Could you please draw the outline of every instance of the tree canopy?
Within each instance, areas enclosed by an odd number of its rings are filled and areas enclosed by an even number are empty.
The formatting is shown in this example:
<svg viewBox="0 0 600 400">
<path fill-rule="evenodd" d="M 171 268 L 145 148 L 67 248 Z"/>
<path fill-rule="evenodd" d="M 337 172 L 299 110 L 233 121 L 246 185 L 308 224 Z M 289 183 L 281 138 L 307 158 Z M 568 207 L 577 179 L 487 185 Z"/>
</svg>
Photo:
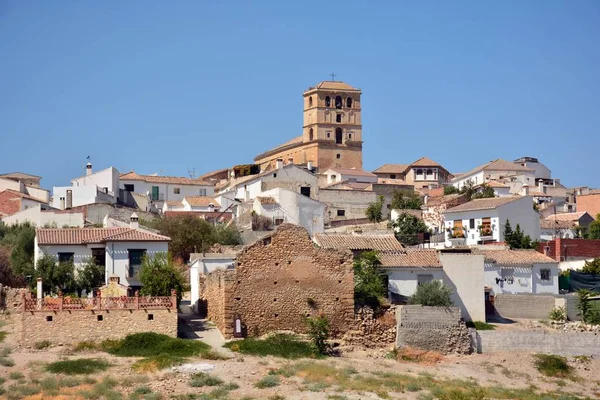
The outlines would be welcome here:
<svg viewBox="0 0 600 400">
<path fill-rule="evenodd" d="M 181 270 L 176 267 L 167 253 L 158 253 L 153 256 L 145 256 L 138 276 L 140 281 L 143 285 L 140 293 L 144 295 L 155 296 L 170 296 L 173 289 L 177 291 L 178 300 L 180 300 L 186 285 L 186 280 Z"/>
<path fill-rule="evenodd" d="M 449 287 L 445 286 L 440 280 L 433 280 L 432 281 L 423 283 L 418 286 L 416 292 L 410 299 L 409 304 L 419 304 L 425 306 L 431 306 L 448 307 L 454 305 L 451 299 L 452 291 Z"/>
<path fill-rule="evenodd" d="M 398 241 L 407 245 L 413 245 L 418 243 L 418 234 L 429 232 L 429 229 L 423 221 L 415 216 L 405 212 L 402 212 L 392 224 L 395 231 L 395 235 Z"/>
<path fill-rule="evenodd" d="M 383 221 L 383 215 L 382 210 L 384 201 L 384 197 L 380 195 L 377 199 L 377 201 L 369 204 L 365 212 L 366 216 L 371 222 L 376 223 Z"/>
<path fill-rule="evenodd" d="M 587 230 L 587 239 L 598 240 L 600 240 L 600 213 L 596 215 L 596 219 L 588 225 Z"/>
<path fill-rule="evenodd" d="M 394 209 L 421 209 L 422 202 L 419 194 L 414 191 L 410 192 L 399 190 L 394 190 L 392 197 L 391 208 Z"/>
<path fill-rule="evenodd" d="M 459 191 L 455 186 L 449 185 L 451 186 L 445 186 L 444 189 L 444 195 L 448 195 L 455 194 L 459 193 Z"/>
<path fill-rule="evenodd" d="M 387 295 L 387 288 L 385 285 L 384 274 L 380 269 L 381 265 L 377 253 L 373 251 L 363 253 L 354 260 L 355 299 L 358 304 L 376 307 L 380 304 L 380 299 Z"/>
<path fill-rule="evenodd" d="M 582 272 L 587 274 L 600 275 L 600 258 L 595 258 L 594 260 L 590 261 L 585 261 L 585 263 L 582 269 Z"/>
<path fill-rule="evenodd" d="M 536 247 L 536 242 L 532 241 L 531 237 L 529 235 L 525 235 L 521 229 L 519 224 L 517 224 L 515 230 L 513 231 L 509 221 L 507 218 L 504 229 L 504 242 L 512 249 L 532 249 Z"/>
</svg>

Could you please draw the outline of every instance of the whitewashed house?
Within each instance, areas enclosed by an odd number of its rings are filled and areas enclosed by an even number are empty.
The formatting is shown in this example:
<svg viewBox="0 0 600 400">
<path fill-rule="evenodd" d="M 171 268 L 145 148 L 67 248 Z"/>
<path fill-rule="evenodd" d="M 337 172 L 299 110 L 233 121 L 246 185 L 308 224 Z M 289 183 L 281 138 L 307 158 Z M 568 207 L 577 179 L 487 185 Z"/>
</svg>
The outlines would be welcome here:
<svg viewBox="0 0 600 400">
<path fill-rule="evenodd" d="M 116 168 L 110 167 L 94 173 L 90 162 L 86 164 L 86 175 L 71 180 L 71 186 L 57 187 L 53 187 L 53 194 L 51 203 L 52 207 L 59 209 L 68 209 L 79 206 L 98 203 L 108 203 L 113 204 L 117 203 L 118 198 L 119 178 L 119 172 Z"/>
<path fill-rule="evenodd" d="M 160 210 L 163 206 L 164 202 L 173 201 L 181 201 L 186 197 L 206 196 L 211 197 L 214 195 L 214 184 L 200 179 L 195 179 L 183 177 L 179 177 L 152 175 L 142 175 L 132 171 L 120 175 L 120 180 L 119 187 L 121 191 L 121 196 L 124 202 L 128 202 L 129 193 L 135 193 L 147 196 L 155 207 Z"/>
<path fill-rule="evenodd" d="M 471 183 L 475 186 L 492 181 L 498 181 L 511 184 L 511 193 L 515 193 L 519 191 L 524 184 L 530 185 L 535 185 L 535 170 L 515 163 L 500 159 L 496 159 L 485 164 L 481 165 L 470 171 L 454 177 L 451 181 L 452 185 L 460 189 L 464 186 Z"/>
<path fill-rule="evenodd" d="M 44 204 L 38 204 L 18 212 L 9 216 L 2 217 L 2 222 L 9 226 L 27 222 L 38 227 L 50 226 L 59 227 L 83 227 L 85 223 L 84 211 L 62 210 L 55 209 Z"/>
<path fill-rule="evenodd" d="M 542 294 L 546 293 L 559 294 L 558 282 L 559 274 L 558 262 L 551 258 L 534 250 L 512 250 L 502 249 L 500 250 L 477 250 L 485 256 L 485 284 L 492 295 L 502 293 L 517 294 L 521 293 Z"/>
<path fill-rule="evenodd" d="M 513 230 L 519 225 L 525 235 L 529 235 L 532 240 L 538 240 L 540 236 L 540 217 L 538 212 L 534 209 L 531 197 L 527 196 L 513 196 L 507 197 L 476 199 L 444 211 L 444 215 L 446 234 L 446 245 L 460 244 L 473 245 L 494 242 L 504 242 L 504 228 L 507 220 L 509 221 Z M 458 239 L 461 243 L 452 243 L 457 241 L 450 239 Z"/>
<path fill-rule="evenodd" d="M 550 241 L 556 238 L 562 238 L 571 239 L 579 237 L 579 229 L 587 227 L 594 219 L 590 214 L 585 211 L 580 211 L 582 212 L 554 214 L 550 215 L 540 221 L 541 230 L 541 234 L 540 238 L 545 241 Z"/>
<path fill-rule="evenodd" d="M 326 179 L 327 184 L 337 183 L 346 181 L 350 182 L 369 183 L 378 183 L 378 176 L 370 172 L 361 170 L 346 168 L 331 168 L 324 172 Z"/>
<path fill-rule="evenodd" d="M 37 228 L 34 243 L 34 258 L 36 262 L 45 254 L 54 255 L 60 263 L 72 260 L 76 267 L 86 263 L 89 259 L 94 260 L 96 264 L 104 266 L 106 280 L 108 284 L 108 276 L 118 275 L 121 283 L 134 289 L 139 288 L 141 284 L 137 277 L 144 256 L 167 252 L 170 238 L 148 231 L 139 228 L 137 216 L 132 215 L 130 226 L 126 227 L 92 228 Z"/>
<path fill-rule="evenodd" d="M 41 177 L 22 173 L 14 173 L 10 174 L 0 175 L 0 191 L 9 190 L 25 194 L 37 200 L 42 203 L 48 203 L 50 200 L 50 195 L 48 191 L 39 187 Z"/>
<path fill-rule="evenodd" d="M 298 193 L 282 188 L 276 188 L 263 192 L 254 199 L 253 210 L 256 214 L 267 217 L 273 220 L 273 225 L 279 225 L 285 222 L 302 226 L 307 229 L 311 236 L 324 231 L 325 209 L 325 204 Z"/>
<path fill-rule="evenodd" d="M 178 201 L 179 200 L 164 202 L 162 210 L 163 213 L 170 211 L 200 212 L 201 213 L 220 211 L 221 207 L 219 203 L 215 198 L 207 196 L 188 196 L 183 199 L 184 200 Z"/>
</svg>

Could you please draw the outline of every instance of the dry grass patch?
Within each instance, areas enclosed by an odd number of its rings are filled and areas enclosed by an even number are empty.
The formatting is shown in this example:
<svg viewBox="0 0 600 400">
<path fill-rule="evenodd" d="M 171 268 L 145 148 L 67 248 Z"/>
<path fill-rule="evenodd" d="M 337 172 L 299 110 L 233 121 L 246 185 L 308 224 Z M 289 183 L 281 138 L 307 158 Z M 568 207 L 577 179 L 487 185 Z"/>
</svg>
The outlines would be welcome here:
<svg viewBox="0 0 600 400">
<path fill-rule="evenodd" d="M 441 353 L 433 351 L 422 350 L 409 347 L 405 347 L 397 349 L 397 361 L 404 361 L 413 362 L 424 365 L 434 365 L 444 360 L 444 357 Z"/>
</svg>

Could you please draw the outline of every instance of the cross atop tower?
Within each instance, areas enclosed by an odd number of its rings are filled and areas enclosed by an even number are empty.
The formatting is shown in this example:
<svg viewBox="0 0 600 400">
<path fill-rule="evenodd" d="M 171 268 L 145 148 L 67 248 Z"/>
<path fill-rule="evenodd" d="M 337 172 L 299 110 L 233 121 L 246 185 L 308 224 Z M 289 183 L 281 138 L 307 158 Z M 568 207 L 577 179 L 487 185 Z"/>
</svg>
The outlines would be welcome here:
<svg viewBox="0 0 600 400">
<path fill-rule="evenodd" d="M 335 78 L 336 74 L 332 73 L 330 75 L 332 79 L 332 81 L 335 81 Z"/>
</svg>

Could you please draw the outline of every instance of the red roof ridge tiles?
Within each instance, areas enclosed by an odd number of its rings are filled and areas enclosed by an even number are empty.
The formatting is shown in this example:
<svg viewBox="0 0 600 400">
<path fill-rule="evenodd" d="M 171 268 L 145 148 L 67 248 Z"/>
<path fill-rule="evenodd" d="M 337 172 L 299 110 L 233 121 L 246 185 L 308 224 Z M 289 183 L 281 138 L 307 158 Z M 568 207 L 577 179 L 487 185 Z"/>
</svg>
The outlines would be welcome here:
<svg viewBox="0 0 600 400">
<path fill-rule="evenodd" d="M 161 235 L 148 231 L 126 227 L 113 227 L 109 228 L 40 228 L 36 229 L 36 234 L 38 245 L 78 244 L 99 243 L 110 241 L 170 241 L 169 237 Z"/>
</svg>

